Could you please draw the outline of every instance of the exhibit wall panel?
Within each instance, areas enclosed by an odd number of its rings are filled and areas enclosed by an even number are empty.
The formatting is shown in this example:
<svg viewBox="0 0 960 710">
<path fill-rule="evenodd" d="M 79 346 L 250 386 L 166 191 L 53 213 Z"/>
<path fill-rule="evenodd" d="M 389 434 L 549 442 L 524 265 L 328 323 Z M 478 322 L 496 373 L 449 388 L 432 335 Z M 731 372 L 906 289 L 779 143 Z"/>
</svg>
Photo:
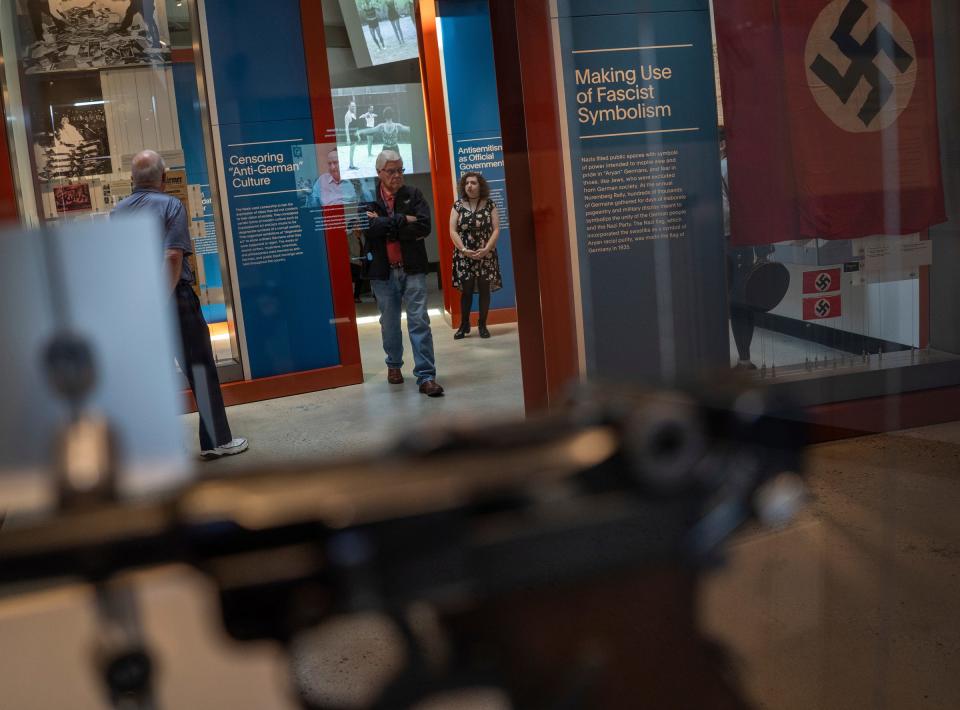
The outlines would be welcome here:
<svg viewBox="0 0 960 710">
<path fill-rule="evenodd" d="M 580 339 L 578 348 L 583 376 L 596 379 L 669 383 L 688 380 L 729 366 L 720 170 L 710 17 L 706 2 L 672 3 L 668 12 L 660 2 L 617 0 L 610 2 L 562 2 L 554 22 L 554 62 L 563 130 L 568 224 Z"/>
<path fill-rule="evenodd" d="M 324 141 L 326 131 L 318 135 L 301 15 L 299 0 L 281 0 L 267 4 L 250 1 L 206 0 L 200 4 L 215 147 L 233 280 L 238 297 L 246 379 L 272 378 L 339 367 L 360 364 L 342 361 L 331 274 L 332 270 L 349 270 L 349 262 L 333 261 L 328 254 L 327 235 L 313 213 L 303 208 L 300 181 L 318 177 L 303 175 L 302 146 Z"/>
<path fill-rule="evenodd" d="M 504 287 L 492 295 L 491 309 L 515 309 L 516 301 L 510 232 L 508 192 L 505 175 L 504 158 L 489 6 L 487 0 L 441 0 L 437 4 L 438 15 L 437 23 L 448 124 L 447 139 L 450 147 L 454 188 L 463 174 L 472 171 L 483 173 L 490 186 L 492 199 L 499 208 L 501 232 L 497 247 Z"/>
</svg>

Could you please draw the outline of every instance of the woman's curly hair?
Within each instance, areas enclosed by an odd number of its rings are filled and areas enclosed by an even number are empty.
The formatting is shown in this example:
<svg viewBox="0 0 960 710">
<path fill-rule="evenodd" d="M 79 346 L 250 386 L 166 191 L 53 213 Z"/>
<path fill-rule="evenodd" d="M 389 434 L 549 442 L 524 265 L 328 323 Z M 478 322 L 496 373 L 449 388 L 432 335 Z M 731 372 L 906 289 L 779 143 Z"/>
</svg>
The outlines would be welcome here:
<svg viewBox="0 0 960 710">
<path fill-rule="evenodd" d="M 481 173 L 477 172 L 466 172 L 461 176 L 458 187 L 459 198 L 466 198 L 466 192 L 465 190 L 466 182 L 469 178 L 474 177 L 478 180 L 480 192 L 480 199 L 485 200 L 489 199 L 490 193 L 489 185 Z"/>
</svg>

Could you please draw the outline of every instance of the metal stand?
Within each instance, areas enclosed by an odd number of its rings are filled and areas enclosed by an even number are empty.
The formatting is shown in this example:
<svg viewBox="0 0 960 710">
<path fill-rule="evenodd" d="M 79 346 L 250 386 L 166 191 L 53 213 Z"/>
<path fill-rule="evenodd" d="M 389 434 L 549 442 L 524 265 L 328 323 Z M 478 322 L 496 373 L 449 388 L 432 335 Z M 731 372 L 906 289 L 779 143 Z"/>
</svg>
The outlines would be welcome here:
<svg viewBox="0 0 960 710">
<path fill-rule="evenodd" d="M 60 510 L 66 514 L 116 502 L 119 464 L 114 434 L 109 422 L 85 405 L 97 381 L 97 370 L 93 352 L 86 339 L 72 331 L 66 318 L 66 304 L 59 302 L 60 329 L 45 349 L 45 368 L 50 386 L 69 406 L 69 418 L 56 442 L 55 461 L 55 476 Z M 95 654 L 95 664 L 101 674 L 109 702 L 118 710 L 156 710 L 157 706 L 152 697 L 152 663 L 144 645 L 134 592 L 130 584 L 122 581 L 101 581 L 95 583 L 97 617 L 100 622 L 99 637 Z M 49 235 L 45 235 L 50 267 L 57 265 Z M 51 292 L 59 294 L 58 286 L 51 277 Z"/>
<path fill-rule="evenodd" d="M 96 653 L 96 664 L 100 673 L 111 704 L 118 710 L 157 710 L 158 706 L 152 696 L 153 663 L 144 643 L 135 596 L 131 586 L 122 582 L 110 582 L 96 585 L 96 603 L 101 635 Z"/>
</svg>

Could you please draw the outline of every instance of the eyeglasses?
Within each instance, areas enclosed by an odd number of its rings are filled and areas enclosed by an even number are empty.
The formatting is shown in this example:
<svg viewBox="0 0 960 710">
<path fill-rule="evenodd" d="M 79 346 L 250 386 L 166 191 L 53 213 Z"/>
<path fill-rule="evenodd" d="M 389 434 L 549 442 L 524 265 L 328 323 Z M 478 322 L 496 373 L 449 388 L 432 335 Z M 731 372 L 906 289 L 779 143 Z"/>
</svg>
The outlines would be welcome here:
<svg viewBox="0 0 960 710">
<path fill-rule="evenodd" d="M 398 176 L 403 175 L 405 171 L 404 168 L 385 168 L 380 171 L 390 176 Z"/>
</svg>

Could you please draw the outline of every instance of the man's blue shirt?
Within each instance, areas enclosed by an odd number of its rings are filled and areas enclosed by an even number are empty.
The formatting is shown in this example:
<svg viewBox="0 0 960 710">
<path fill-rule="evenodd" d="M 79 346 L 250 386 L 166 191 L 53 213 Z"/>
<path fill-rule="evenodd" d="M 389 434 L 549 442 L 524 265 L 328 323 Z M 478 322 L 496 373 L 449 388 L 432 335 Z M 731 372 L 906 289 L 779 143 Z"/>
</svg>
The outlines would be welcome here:
<svg viewBox="0 0 960 710">
<path fill-rule="evenodd" d="M 175 249 L 183 251 L 184 256 L 180 279 L 193 284 L 194 277 L 186 257 L 194 252 L 189 232 L 186 211 L 179 199 L 158 190 L 150 188 L 136 188 L 131 195 L 121 201 L 112 211 L 112 215 L 126 215 L 130 216 L 142 213 L 153 216 L 159 220 L 162 233 L 164 250 Z"/>
</svg>

